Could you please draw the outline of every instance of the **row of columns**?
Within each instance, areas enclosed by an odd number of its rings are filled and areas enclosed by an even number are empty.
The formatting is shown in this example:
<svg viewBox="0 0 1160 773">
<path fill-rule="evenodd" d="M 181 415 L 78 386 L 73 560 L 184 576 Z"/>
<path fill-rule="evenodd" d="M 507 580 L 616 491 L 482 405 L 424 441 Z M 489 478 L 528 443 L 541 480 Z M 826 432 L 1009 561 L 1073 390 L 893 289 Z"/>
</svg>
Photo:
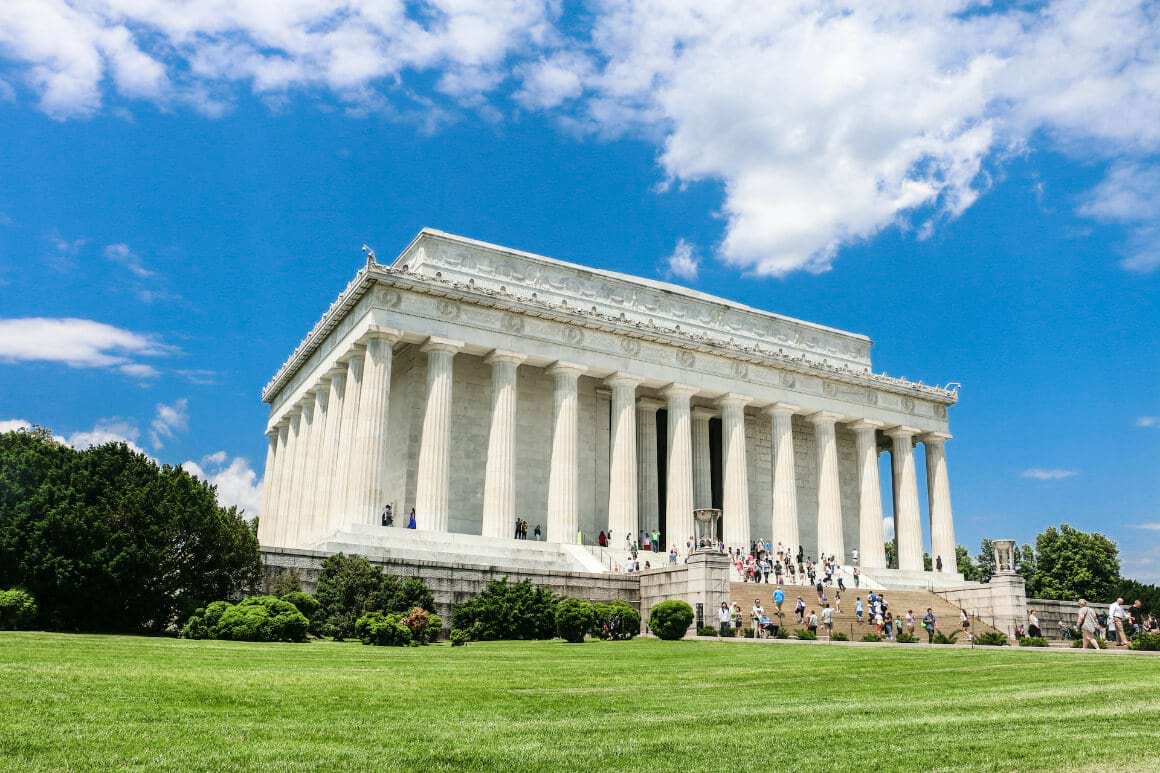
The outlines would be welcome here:
<svg viewBox="0 0 1160 773">
<path fill-rule="evenodd" d="M 262 520 L 263 544 L 304 546 L 338 523 L 377 523 L 378 512 L 389 496 L 386 486 L 389 399 L 393 345 L 402 337 L 398 331 L 375 328 L 314 386 L 270 433 L 263 512 L 275 515 L 269 524 Z M 635 397 L 642 378 L 617 372 L 604 380 L 611 396 L 608 528 L 619 535 L 660 527 L 656 411 L 667 409 L 666 535 L 677 544 L 693 533 L 693 509 L 712 507 L 709 437 L 710 408 L 690 406 L 696 387 L 673 383 L 661 391 L 663 401 Z M 448 532 L 453 361 L 464 342 L 432 337 L 419 348 L 427 357 L 427 388 L 418 466 L 415 508 L 422 529 Z M 492 407 L 485 472 L 482 527 L 484 536 L 507 537 L 516 515 L 517 371 L 525 356 L 497 349 L 485 359 L 492 372 Z M 577 384 L 586 367 L 561 361 L 546 370 L 554 378 L 553 422 L 546 521 L 549 541 L 572 542 L 579 528 Z M 752 398 L 731 392 L 717 399 L 722 425 L 724 534 L 728 544 L 742 546 L 750 543 L 745 411 Z M 801 407 L 780 402 L 765 409 L 773 439 L 771 541 L 789 546 L 800 545 L 792 423 Z M 815 430 L 817 454 L 817 553 L 845 558 L 835 425 L 843 416 L 823 411 L 807 415 Z M 876 440 L 883 423 L 863 419 L 848 425 L 856 433 L 859 493 L 859 543 L 863 567 L 886 567 Z M 901 570 L 924 569 L 913 446 L 917 430 L 900 425 L 885 432 L 893 441 L 895 524 Z M 933 555 L 942 556 L 944 571 L 957 572 L 948 480 L 943 443 L 948 436 L 929 432 L 919 437 L 926 444 Z"/>
</svg>

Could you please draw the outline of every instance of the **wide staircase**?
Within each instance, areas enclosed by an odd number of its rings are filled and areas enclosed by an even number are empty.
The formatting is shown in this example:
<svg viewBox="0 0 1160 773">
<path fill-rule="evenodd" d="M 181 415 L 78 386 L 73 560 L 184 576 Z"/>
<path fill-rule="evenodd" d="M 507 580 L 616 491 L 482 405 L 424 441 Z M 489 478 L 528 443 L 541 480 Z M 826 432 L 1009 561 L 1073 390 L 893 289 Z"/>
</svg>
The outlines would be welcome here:
<svg viewBox="0 0 1160 773">
<path fill-rule="evenodd" d="M 929 606 L 936 617 L 936 629 L 947 634 L 961 630 L 961 611 L 958 606 L 929 591 L 888 589 L 883 592 L 890 612 L 898 619 L 904 619 L 908 610 L 913 610 L 916 621 L 916 633 L 924 643 L 927 637 L 921 627 L 921 619 Z M 865 588 L 856 589 L 848 586 L 847 591 L 841 593 L 841 610 L 836 607 L 836 587 L 827 587 L 826 594 L 834 614 L 834 632 L 846 633 L 852 641 L 859 641 L 864 634 L 874 631 L 874 626 L 869 622 L 868 597 L 869 591 Z M 743 623 L 748 628 L 751 624 L 749 615 L 755 599 L 760 599 L 768 616 L 774 617 L 773 592 L 777 586 L 773 584 L 732 582 L 730 601 L 741 604 Z M 805 601 L 807 619 L 811 609 L 817 612 L 819 623 L 819 636 L 824 636 L 821 624 L 823 604 L 819 603 L 815 588 L 797 585 L 782 585 L 785 600 L 782 606 L 782 625 L 791 630 L 799 628 L 794 611 L 798 595 Z M 970 617 L 973 635 L 997 630 L 979 618 Z M 855 613 L 855 601 L 861 596 L 866 611 L 863 624 L 859 625 Z M 966 644 L 966 637 L 960 634 L 957 641 Z"/>
</svg>

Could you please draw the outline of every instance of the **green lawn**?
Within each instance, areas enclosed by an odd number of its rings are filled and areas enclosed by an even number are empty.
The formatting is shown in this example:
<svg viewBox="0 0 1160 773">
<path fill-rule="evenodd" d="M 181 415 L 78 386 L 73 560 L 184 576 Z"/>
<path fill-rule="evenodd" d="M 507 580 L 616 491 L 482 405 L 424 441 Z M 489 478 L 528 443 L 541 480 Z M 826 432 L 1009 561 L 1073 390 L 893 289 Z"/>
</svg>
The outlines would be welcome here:
<svg viewBox="0 0 1160 773">
<path fill-rule="evenodd" d="M 1160 658 L 1024 651 L 776 645 L 700 642 L 492 643 L 385 650 L 353 643 L 257 644 L 101 636 L 0 633 L 0 767 L 8 769 L 174 769 L 273 768 L 285 769 L 668 770 L 901 769 L 905 770 L 1160 769 Z"/>
</svg>

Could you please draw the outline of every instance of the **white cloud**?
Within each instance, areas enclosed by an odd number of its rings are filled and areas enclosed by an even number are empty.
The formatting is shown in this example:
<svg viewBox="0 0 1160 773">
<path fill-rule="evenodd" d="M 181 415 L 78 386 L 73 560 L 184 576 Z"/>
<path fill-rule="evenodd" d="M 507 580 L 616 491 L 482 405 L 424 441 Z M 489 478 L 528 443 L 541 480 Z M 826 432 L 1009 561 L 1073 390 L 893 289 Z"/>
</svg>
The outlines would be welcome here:
<svg viewBox="0 0 1160 773">
<path fill-rule="evenodd" d="M 109 260 L 119 264 L 138 277 L 144 278 L 152 276 L 153 272 L 146 268 L 141 258 L 129 248 L 128 244 L 120 243 L 107 245 L 104 250 L 104 256 Z"/>
<path fill-rule="evenodd" d="M 893 540 L 895 536 L 894 521 L 893 517 L 883 517 L 883 527 L 884 539 L 888 541 Z"/>
<path fill-rule="evenodd" d="M 131 421 L 113 417 L 98 420 L 91 430 L 75 432 L 64 438 L 58 438 L 63 442 L 79 450 L 112 442 L 123 442 L 135 451 L 145 454 L 144 450 L 137 445 L 140 432 L 136 424 Z"/>
<path fill-rule="evenodd" d="M 159 403 L 156 407 L 156 414 L 150 425 L 150 442 L 155 449 L 161 449 L 166 441 L 174 436 L 176 432 L 187 430 L 189 425 L 188 402 L 187 398 L 179 398 L 169 405 Z"/>
<path fill-rule="evenodd" d="M 181 465 L 185 470 L 217 487 L 218 503 L 225 506 L 235 505 L 249 517 L 260 516 L 260 509 L 262 482 L 245 457 L 236 457 L 231 460 L 224 450 L 202 457 L 201 464 L 189 460 Z"/>
<path fill-rule="evenodd" d="M 1160 522 L 1145 522 L 1147 523 L 1136 524 L 1132 524 L 1132 528 L 1156 531 L 1160 531 Z"/>
<path fill-rule="evenodd" d="M 1118 223 L 1129 227 L 1129 236 L 1126 247 L 1127 254 L 1121 264 L 1126 269 L 1139 272 L 1148 272 L 1160 267 L 1160 167 L 1150 167 L 1138 162 L 1117 162 L 1111 166 L 1100 183 L 1087 194 L 1078 210 L 1079 214 L 1101 221 Z"/>
<path fill-rule="evenodd" d="M 1136 419 L 1135 426 L 1143 428 L 1151 428 L 1160 429 L 1160 416 L 1143 416 Z"/>
<path fill-rule="evenodd" d="M 691 281 L 697 278 L 700 260 L 695 254 L 693 245 L 681 237 L 677 243 L 673 253 L 666 260 L 667 271 L 672 275 Z"/>
<path fill-rule="evenodd" d="M 224 115 L 239 88 L 285 110 L 290 92 L 330 93 L 357 115 L 374 111 L 414 118 L 429 131 L 466 106 L 491 122 L 504 118 L 492 101 L 508 93 L 520 108 L 553 111 L 567 128 L 606 136 L 637 135 L 660 145 L 659 167 L 669 182 L 711 181 L 722 185 L 725 231 L 715 254 L 733 267 L 765 275 L 829 270 L 841 248 L 897 226 L 926 239 L 945 220 L 962 214 L 990 186 L 988 167 L 1040 145 L 1100 162 L 1118 159 L 1082 210 L 1095 218 L 1121 218 L 1134 189 L 1120 170 L 1132 170 L 1134 180 L 1153 180 L 1160 151 L 1160 21 L 1153 0 L 1075 0 L 994 6 L 972 0 L 937 3 L 831 0 L 773 4 L 759 0 L 598 0 L 585 8 L 580 21 L 561 25 L 558 0 L 426 0 L 371 3 L 361 0 L 288 0 L 276 4 L 228 0 L 10 0 L 0 4 L 0 53 L 39 98 L 42 109 L 60 119 L 93 113 L 113 93 L 170 107 L 185 104 L 210 116 Z M 1160 265 L 1160 224 L 1134 215 L 1128 226 L 1124 268 L 1144 272 Z"/>
<path fill-rule="evenodd" d="M 73 367 L 112 368 L 134 378 L 149 378 L 157 375 L 156 368 L 139 362 L 136 358 L 164 356 L 173 353 L 175 349 L 164 344 L 154 335 L 138 333 L 91 320 L 68 318 L 16 318 L 12 319 L 0 319 L 0 362 L 30 362 L 39 361 L 63 363 Z"/>
<path fill-rule="evenodd" d="M 1051 469 L 1034 468 L 1025 470 L 1021 473 L 1021 477 L 1038 480 L 1056 480 L 1069 478 L 1077 475 L 1077 471 L 1062 469 Z"/>
<path fill-rule="evenodd" d="M 0 420 L 0 433 L 12 432 L 23 429 L 28 429 L 32 426 L 27 420 L 19 419 L 8 419 L 6 420 Z"/>
</svg>

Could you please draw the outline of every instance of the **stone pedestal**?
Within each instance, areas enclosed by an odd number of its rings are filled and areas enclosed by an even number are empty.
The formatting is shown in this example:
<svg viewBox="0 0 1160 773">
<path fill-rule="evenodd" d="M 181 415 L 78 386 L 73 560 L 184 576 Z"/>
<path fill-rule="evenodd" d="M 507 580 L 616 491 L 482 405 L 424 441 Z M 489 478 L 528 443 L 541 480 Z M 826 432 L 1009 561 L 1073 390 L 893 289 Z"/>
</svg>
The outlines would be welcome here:
<svg viewBox="0 0 1160 773">
<path fill-rule="evenodd" d="M 697 603 L 703 604 L 704 615 L 708 625 L 717 625 L 717 612 L 722 602 L 730 602 L 730 564 L 727 556 L 716 552 L 698 552 L 689 555 L 687 565 L 688 570 L 685 600 L 696 610 Z"/>
</svg>

